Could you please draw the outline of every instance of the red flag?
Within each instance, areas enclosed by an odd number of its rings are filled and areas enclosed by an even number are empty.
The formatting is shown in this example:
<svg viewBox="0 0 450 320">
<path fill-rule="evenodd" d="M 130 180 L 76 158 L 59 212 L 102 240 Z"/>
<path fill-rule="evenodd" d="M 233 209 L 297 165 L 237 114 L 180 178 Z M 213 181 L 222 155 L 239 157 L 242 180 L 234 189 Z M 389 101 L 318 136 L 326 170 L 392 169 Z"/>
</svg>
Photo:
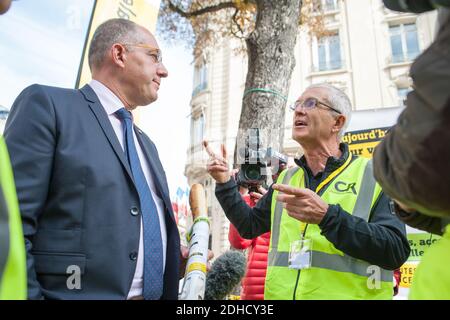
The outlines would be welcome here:
<svg viewBox="0 0 450 320">
<path fill-rule="evenodd" d="M 172 206 L 174 213 L 177 225 L 178 223 L 178 214 L 179 216 L 178 209 L 179 211 L 178 207 L 178 203 L 174 202 L 172 202 Z"/>
</svg>

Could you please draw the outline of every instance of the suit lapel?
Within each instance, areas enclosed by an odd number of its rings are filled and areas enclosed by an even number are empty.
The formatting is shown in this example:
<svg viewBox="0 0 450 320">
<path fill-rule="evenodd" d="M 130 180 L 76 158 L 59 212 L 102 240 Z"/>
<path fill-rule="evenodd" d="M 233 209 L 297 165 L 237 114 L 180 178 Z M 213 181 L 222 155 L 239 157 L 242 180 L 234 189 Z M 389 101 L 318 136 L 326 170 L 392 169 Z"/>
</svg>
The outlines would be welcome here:
<svg viewBox="0 0 450 320">
<path fill-rule="evenodd" d="M 80 89 L 87 101 L 91 110 L 94 114 L 110 144 L 123 166 L 132 181 L 134 181 L 131 172 L 129 165 L 124 152 L 119 142 L 106 113 L 98 98 L 93 90 L 86 84 L 82 89 Z"/>
<path fill-rule="evenodd" d="M 99 124 L 113 149 L 131 180 L 134 181 L 129 164 L 125 156 L 125 154 L 119 142 L 106 113 L 97 96 L 90 86 L 86 85 L 80 90 L 87 101 L 90 108 L 99 123 Z M 135 132 L 140 145 L 144 152 L 148 161 L 156 186 L 161 192 L 161 196 L 166 206 L 171 214 L 169 214 L 174 223 L 176 223 L 171 204 L 169 195 L 169 191 L 160 172 L 161 168 L 157 165 L 156 161 L 157 156 L 156 151 L 152 151 L 149 142 L 145 141 L 145 138 L 141 130 L 135 127 Z"/>
<path fill-rule="evenodd" d="M 156 186 L 161 192 L 161 196 L 166 206 L 171 214 L 169 214 L 172 220 L 176 223 L 175 218 L 173 214 L 172 205 L 170 201 L 169 192 L 168 188 L 164 182 L 165 180 L 161 175 L 160 171 L 162 169 L 157 163 L 157 155 L 153 149 L 147 141 L 143 133 L 140 129 L 135 126 L 135 132 L 140 145 L 145 154 L 148 161 L 150 167 L 151 173 L 155 181 Z"/>
</svg>

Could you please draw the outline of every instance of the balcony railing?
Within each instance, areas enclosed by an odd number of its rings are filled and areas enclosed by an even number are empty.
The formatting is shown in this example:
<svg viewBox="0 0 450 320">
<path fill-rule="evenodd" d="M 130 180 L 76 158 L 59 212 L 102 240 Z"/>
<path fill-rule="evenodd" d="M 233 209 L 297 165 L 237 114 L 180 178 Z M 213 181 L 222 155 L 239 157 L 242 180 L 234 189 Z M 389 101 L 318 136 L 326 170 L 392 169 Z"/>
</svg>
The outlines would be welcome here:
<svg viewBox="0 0 450 320">
<path fill-rule="evenodd" d="M 311 68 L 311 72 L 319 72 L 332 71 L 339 70 L 345 68 L 345 64 L 344 60 L 337 60 L 335 61 L 328 61 L 324 64 L 317 65 L 313 65 Z"/>
<path fill-rule="evenodd" d="M 393 63 L 398 63 L 411 62 L 421 53 L 419 52 L 406 52 L 406 53 L 394 55 L 391 56 L 390 62 Z"/>
<path fill-rule="evenodd" d="M 339 9 L 339 5 L 337 3 L 333 2 L 329 3 L 326 2 L 322 4 L 322 8 L 324 12 L 325 13 L 329 12 L 336 11 Z"/>
<path fill-rule="evenodd" d="M 191 167 L 192 168 L 206 168 L 206 163 L 208 158 L 206 153 L 204 151 L 203 146 L 201 142 L 196 142 L 195 144 L 190 146 L 187 151 L 187 160 L 186 165 Z"/>
<path fill-rule="evenodd" d="M 320 3 L 320 2 L 315 4 L 313 9 L 313 13 L 317 15 L 321 14 L 325 14 L 332 13 L 338 11 L 339 11 L 339 4 L 336 2 L 327 2 L 325 1 L 324 3 Z"/>
</svg>

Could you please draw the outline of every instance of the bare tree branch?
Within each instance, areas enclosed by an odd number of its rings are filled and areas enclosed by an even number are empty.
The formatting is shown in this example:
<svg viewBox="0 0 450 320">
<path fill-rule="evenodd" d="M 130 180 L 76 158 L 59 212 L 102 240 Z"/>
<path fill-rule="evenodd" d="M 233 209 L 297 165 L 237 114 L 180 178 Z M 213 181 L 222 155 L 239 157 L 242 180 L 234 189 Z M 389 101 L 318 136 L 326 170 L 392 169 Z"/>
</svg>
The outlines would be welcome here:
<svg viewBox="0 0 450 320">
<path fill-rule="evenodd" d="M 236 4 L 233 2 L 227 2 L 221 3 L 216 5 L 203 8 L 195 11 L 189 12 L 187 12 L 183 10 L 174 4 L 173 5 L 172 1 L 168 1 L 169 7 L 171 10 L 177 13 L 181 16 L 188 19 L 208 13 L 211 13 L 219 11 L 223 9 L 232 8 L 236 8 Z"/>
<path fill-rule="evenodd" d="M 241 34 L 241 36 L 240 36 L 235 32 L 234 31 L 232 25 L 231 27 L 231 31 L 234 36 L 241 39 L 245 38 L 242 36 L 244 33 L 244 32 L 241 27 L 238 21 L 237 20 L 237 15 L 239 12 L 240 11 L 236 8 L 234 13 L 232 17 L 232 21 L 231 23 L 233 26 L 233 23 L 236 25 L 239 30 L 239 31 Z"/>
</svg>

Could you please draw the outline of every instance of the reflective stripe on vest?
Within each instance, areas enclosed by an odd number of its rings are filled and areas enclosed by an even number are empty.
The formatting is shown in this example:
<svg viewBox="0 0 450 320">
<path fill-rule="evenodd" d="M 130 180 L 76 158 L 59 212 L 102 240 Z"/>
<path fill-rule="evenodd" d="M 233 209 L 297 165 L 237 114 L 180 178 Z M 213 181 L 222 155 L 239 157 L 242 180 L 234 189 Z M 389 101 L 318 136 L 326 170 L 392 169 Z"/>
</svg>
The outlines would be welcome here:
<svg viewBox="0 0 450 320">
<path fill-rule="evenodd" d="M 311 267 L 323 268 L 341 272 L 347 272 L 366 277 L 370 276 L 372 273 L 371 267 L 372 265 L 346 255 L 342 256 L 334 254 L 330 254 L 312 250 Z M 273 261 L 272 266 L 283 267 L 288 267 L 289 252 L 277 252 L 277 254 L 272 257 Z M 392 272 L 380 268 L 381 270 L 381 274 L 380 281 L 393 281 Z"/>
<path fill-rule="evenodd" d="M 353 215 L 361 218 L 366 221 L 369 221 L 369 217 L 372 200 L 373 195 L 375 190 L 376 183 L 375 179 L 373 175 L 373 164 L 372 160 L 369 160 L 365 168 L 361 187 L 357 199 L 353 213 Z"/>
<path fill-rule="evenodd" d="M 342 253 L 330 253 L 314 250 L 314 242 L 313 247 L 311 263 L 311 268 L 319 268 L 322 270 L 330 270 L 360 276 L 367 278 L 371 276 L 374 270 L 372 265 L 364 261 L 354 258 Z M 372 162 L 359 158 L 354 161 L 353 166 L 361 166 L 365 165 L 363 174 L 361 178 L 362 168 L 353 170 L 355 178 L 359 175 L 361 181 L 353 208 L 350 213 L 363 219 L 369 221 L 371 209 L 377 194 L 382 190 L 377 186 L 372 173 Z M 277 200 L 272 208 L 273 212 L 271 245 L 268 257 L 268 274 L 272 267 L 279 268 L 288 268 L 289 253 L 284 250 L 279 251 L 280 231 L 288 232 L 288 228 L 294 227 L 289 221 L 282 229 L 283 206 Z M 286 171 L 284 175 L 282 174 L 279 179 L 283 184 L 290 185 L 293 178 L 298 172 L 298 179 L 304 179 L 303 170 L 297 167 Z M 392 283 L 393 277 L 393 272 L 379 268 L 380 281 L 384 282 L 386 287 L 386 283 Z M 322 240 L 319 241 L 323 248 L 324 243 L 329 242 L 322 236 Z M 354 168 L 350 164 L 343 172 Z M 291 292 L 286 292 L 287 296 L 282 298 L 290 298 Z M 324 193 L 333 185 L 329 183 Z M 282 244 L 285 250 L 287 244 Z M 289 281 L 295 281 L 295 279 L 287 280 Z M 303 185 L 301 180 L 300 187 Z M 272 199 L 275 200 L 275 194 Z"/>
<path fill-rule="evenodd" d="M 277 201 L 275 205 L 275 212 L 274 217 L 272 222 L 271 233 L 271 241 L 272 251 L 269 250 L 268 255 L 268 265 L 275 265 L 274 261 L 277 257 L 277 251 L 280 234 L 280 229 L 283 207 L 283 203 L 278 201 Z M 297 172 L 301 168 L 295 167 L 287 170 L 283 178 L 282 183 L 287 185 L 291 179 Z"/>
</svg>

